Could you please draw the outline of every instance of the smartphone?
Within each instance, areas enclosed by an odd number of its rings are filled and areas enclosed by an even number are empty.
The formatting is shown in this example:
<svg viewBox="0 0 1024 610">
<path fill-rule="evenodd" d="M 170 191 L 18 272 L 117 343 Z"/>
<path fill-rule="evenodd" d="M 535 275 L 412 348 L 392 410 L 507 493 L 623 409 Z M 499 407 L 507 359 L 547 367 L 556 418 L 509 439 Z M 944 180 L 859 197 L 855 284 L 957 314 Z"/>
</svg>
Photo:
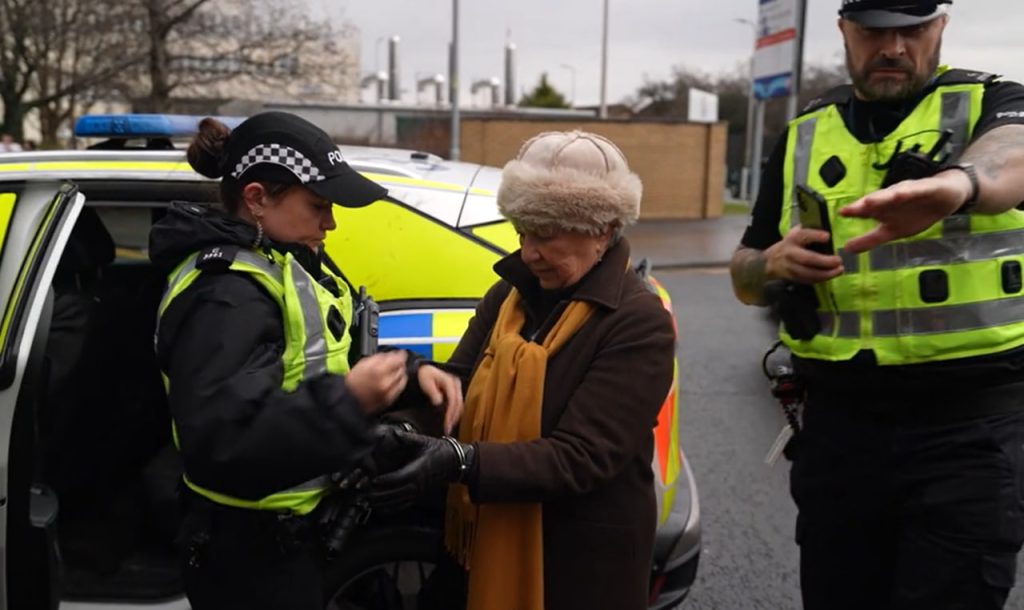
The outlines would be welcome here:
<svg viewBox="0 0 1024 610">
<path fill-rule="evenodd" d="M 834 247 L 831 235 L 831 228 L 827 202 L 821 194 L 803 184 L 796 184 L 796 199 L 798 207 L 800 225 L 804 228 L 823 230 L 829 233 L 829 238 L 827 242 L 820 242 L 808 246 L 809 250 L 828 255 L 834 254 Z"/>
</svg>

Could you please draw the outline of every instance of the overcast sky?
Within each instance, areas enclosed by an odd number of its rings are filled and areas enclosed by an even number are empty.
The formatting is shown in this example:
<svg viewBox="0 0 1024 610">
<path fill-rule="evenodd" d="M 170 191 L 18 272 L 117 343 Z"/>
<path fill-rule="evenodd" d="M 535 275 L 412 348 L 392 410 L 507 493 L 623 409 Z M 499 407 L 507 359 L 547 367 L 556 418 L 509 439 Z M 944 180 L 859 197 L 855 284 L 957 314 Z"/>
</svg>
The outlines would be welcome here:
<svg viewBox="0 0 1024 610">
<path fill-rule="evenodd" d="M 508 38 L 518 46 L 518 91 L 535 86 L 542 72 L 548 72 L 551 82 L 568 97 L 572 95 L 572 68 L 575 72 L 575 93 L 578 104 L 596 104 L 599 98 L 602 0 L 461 0 L 461 29 L 463 100 L 469 100 L 470 81 L 503 76 L 503 46 Z M 753 43 L 751 26 L 733 21 L 737 18 L 757 20 L 757 0 L 610 0 L 608 100 L 611 104 L 632 93 L 647 79 L 666 79 L 676 64 L 712 71 L 732 70 L 747 63 Z M 407 98 L 414 95 L 416 78 L 447 71 L 446 53 L 451 34 L 451 0 L 307 0 L 311 2 L 329 2 L 360 30 L 363 73 L 387 67 L 387 37 L 401 36 L 401 78 Z M 945 36 L 943 61 L 956 66 L 1000 73 L 1016 80 L 1024 80 L 1024 3 L 1019 0 L 957 0 L 952 9 L 952 20 Z M 841 57 L 841 44 L 835 21 L 840 0 L 814 0 L 809 3 L 806 62 L 831 62 Z"/>
</svg>

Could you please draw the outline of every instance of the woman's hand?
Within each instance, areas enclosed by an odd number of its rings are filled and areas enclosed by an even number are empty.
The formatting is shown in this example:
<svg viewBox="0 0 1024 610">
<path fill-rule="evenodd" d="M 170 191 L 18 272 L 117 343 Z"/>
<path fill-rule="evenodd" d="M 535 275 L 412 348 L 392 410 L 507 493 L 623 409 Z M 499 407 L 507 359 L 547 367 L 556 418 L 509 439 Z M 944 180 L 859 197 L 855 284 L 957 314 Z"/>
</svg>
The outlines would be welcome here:
<svg viewBox="0 0 1024 610">
<path fill-rule="evenodd" d="M 437 438 L 401 431 L 393 431 L 391 441 L 391 451 L 413 457 L 406 465 L 399 469 L 374 478 L 371 482 L 370 502 L 374 509 L 397 511 L 411 506 L 418 498 L 443 488 L 446 484 L 459 481 L 471 467 L 475 456 L 475 446 L 462 444 L 448 437 Z"/>
<path fill-rule="evenodd" d="M 460 421 L 463 411 L 463 403 L 462 384 L 459 378 L 431 365 L 423 365 L 419 367 L 417 375 L 420 388 L 435 407 L 444 407 L 444 434 L 450 434 L 454 426 Z"/>
<path fill-rule="evenodd" d="M 406 372 L 406 354 L 403 350 L 377 354 L 359 360 L 345 378 L 346 387 L 354 395 L 365 412 L 369 414 L 375 413 L 394 402 L 406 386 L 408 379 Z"/>
</svg>

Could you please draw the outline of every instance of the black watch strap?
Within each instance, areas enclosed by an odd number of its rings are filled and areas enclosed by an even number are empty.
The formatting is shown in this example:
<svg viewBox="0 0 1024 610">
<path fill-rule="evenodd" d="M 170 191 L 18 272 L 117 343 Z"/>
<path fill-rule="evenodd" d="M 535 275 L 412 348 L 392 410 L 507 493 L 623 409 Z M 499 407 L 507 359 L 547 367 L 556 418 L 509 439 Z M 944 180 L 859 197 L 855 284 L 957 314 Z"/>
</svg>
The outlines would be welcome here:
<svg viewBox="0 0 1024 610">
<path fill-rule="evenodd" d="M 973 164 L 969 163 L 959 163 L 948 167 L 947 169 L 957 169 L 962 171 L 968 176 L 971 186 L 971 192 L 968 198 L 956 212 L 958 214 L 968 213 L 977 203 L 980 193 L 980 183 L 977 170 Z"/>
</svg>

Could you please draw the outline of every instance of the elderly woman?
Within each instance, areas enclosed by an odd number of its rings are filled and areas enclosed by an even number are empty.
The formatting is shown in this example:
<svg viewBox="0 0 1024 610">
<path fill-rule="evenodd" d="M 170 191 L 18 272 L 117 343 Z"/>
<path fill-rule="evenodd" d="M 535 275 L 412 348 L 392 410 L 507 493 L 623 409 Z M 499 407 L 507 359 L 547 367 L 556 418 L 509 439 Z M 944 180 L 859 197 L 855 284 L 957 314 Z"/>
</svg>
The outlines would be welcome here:
<svg viewBox="0 0 1024 610">
<path fill-rule="evenodd" d="M 669 313 L 631 268 L 629 244 L 620 232 L 638 216 L 642 187 L 618 147 L 594 133 L 544 133 L 525 143 L 517 158 L 505 166 L 497 205 L 519 232 L 521 249 L 494 265 L 501 279 L 486 294 L 447 367 L 468 382 L 464 415 L 456 438 L 397 433 L 397 441 L 416 456 L 404 468 L 375 480 L 374 499 L 378 506 L 397 508 L 449 482 L 445 545 L 462 570 L 438 569 L 439 574 L 468 574 L 466 605 L 472 610 L 645 609 L 656 518 L 652 468 L 653 426 L 673 377 L 674 328 Z"/>
</svg>

